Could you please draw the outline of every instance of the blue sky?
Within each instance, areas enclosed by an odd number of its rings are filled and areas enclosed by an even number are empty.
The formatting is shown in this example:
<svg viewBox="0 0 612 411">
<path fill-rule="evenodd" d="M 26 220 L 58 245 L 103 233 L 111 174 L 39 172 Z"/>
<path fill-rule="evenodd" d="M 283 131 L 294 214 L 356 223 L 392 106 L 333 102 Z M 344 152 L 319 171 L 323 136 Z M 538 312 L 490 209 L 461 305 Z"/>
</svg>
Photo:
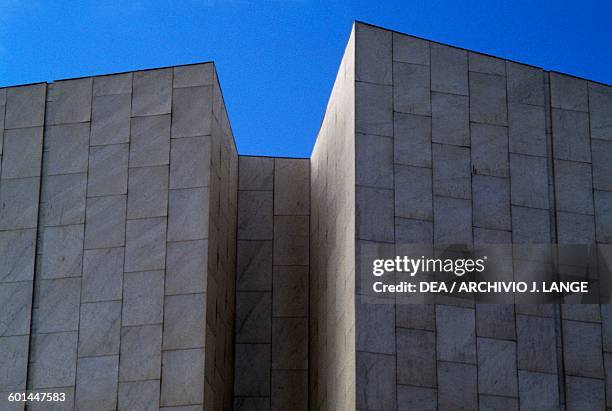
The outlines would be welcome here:
<svg viewBox="0 0 612 411">
<path fill-rule="evenodd" d="M 511 1 L 442 0 L 358 1 L 336 0 L 325 1 L 305 0 L 213 0 L 61 1 L 0 0 L 0 86 L 19 84 L 213 60 L 216 64 L 240 154 L 309 157 L 319 127 L 349 32 L 354 19 L 438 41 L 612 84 L 612 0 L 568 1 L 515 0 Z"/>
</svg>

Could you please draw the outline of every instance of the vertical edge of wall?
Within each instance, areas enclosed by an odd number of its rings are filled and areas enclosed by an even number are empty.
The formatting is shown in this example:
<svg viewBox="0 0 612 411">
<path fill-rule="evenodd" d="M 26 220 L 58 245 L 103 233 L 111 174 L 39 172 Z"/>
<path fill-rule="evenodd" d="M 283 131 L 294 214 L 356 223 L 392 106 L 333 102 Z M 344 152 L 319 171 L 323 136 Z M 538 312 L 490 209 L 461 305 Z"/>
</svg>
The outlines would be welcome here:
<svg viewBox="0 0 612 411">
<path fill-rule="evenodd" d="M 368 273 L 370 256 L 376 258 L 372 254 L 393 255 L 395 238 L 394 199 L 394 93 L 395 86 L 393 52 L 393 31 L 358 22 L 355 26 L 355 129 L 354 133 L 355 159 L 355 231 L 354 235 L 355 249 L 355 317 L 356 409 L 397 409 L 396 392 L 395 306 L 384 299 L 380 300 L 360 280 Z M 410 89 L 410 93 L 418 97 L 420 89 Z M 418 65 L 419 71 L 428 70 L 426 65 Z M 420 153 L 414 149 L 413 156 L 417 157 Z"/>
<path fill-rule="evenodd" d="M 207 295 L 206 322 L 205 393 L 205 409 L 232 409 L 234 344 L 236 249 L 238 174 L 238 156 L 219 81 L 215 69 L 212 91 L 212 127 L 210 165 L 210 192 Z"/>
<path fill-rule="evenodd" d="M 38 233 L 39 207 L 42 165 L 44 115 L 47 87 L 46 83 L 0 89 L 0 163 L 2 170 L 0 177 L 0 253 L 4 259 L 0 262 L 0 331 L 0 408 L 10 410 L 22 410 L 25 403 L 8 402 L 8 395 L 13 392 L 21 393 L 27 388 L 28 372 L 28 362 L 31 355 L 32 312 Z"/>
<path fill-rule="evenodd" d="M 309 395 L 311 409 L 356 409 L 355 297 L 356 265 L 355 242 L 355 81 L 355 25 L 347 44 L 311 157 L 311 200 L 310 241 L 311 245 L 310 308 Z"/>
</svg>

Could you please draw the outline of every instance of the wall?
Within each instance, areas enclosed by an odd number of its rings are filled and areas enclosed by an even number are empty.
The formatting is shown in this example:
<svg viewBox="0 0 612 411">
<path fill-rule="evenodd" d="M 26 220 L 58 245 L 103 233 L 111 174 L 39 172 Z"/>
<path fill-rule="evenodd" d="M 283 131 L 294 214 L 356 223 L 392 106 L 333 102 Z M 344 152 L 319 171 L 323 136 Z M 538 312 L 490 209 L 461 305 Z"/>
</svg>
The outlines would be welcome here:
<svg viewBox="0 0 612 411">
<path fill-rule="evenodd" d="M 6 107 L 3 176 L 16 178 L 0 190 L 6 194 L 0 220 L 22 222 L 14 213 L 25 208 L 32 217 L 23 228 L 37 228 L 35 271 L 28 257 L 34 246 L 23 248 L 29 254 L 2 253 L 15 260 L 3 277 L 12 283 L 6 287 L 22 286 L 16 279 L 34 281 L 34 292 L 2 292 L 2 305 L 17 311 L 8 313 L 15 323 L 2 332 L 22 336 L 19 347 L 5 340 L 2 391 L 28 387 L 34 391 L 65 392 L 68 399 L 58 408 L 98 410 L 193 405 L 202 407 L 204 402 L 230 406 L 232 377 L 226 359 L 231 356 L 233 274 L 236 266 L 234 241 L 236 206 L 237 156 L 212 63 L 63 81 L 45 85 L 1 90 Z M 7 190 L 27 174 L 37 196 L 20 187 L 20 196 Z M 38 207 L 38 180 L 42 180 Z M 216 365 L 205 373 L 205 364 Z M 20 153 L 20 162 L 15 161 L 15 153 Z M 45 406 L 33 403 L 31 409 Z"/>
<path fill-rule="evenodd" d="M 310 353 L 309 388 L 311 409 L 355 409 L 355 317 L 354 313 L 355 265 L 355 76 L 355 33 L 352 31 L 340 66 L 311 158 L 311 235 L 310 322 Z"/>
<path fill-rule="evenodd" d="M 372 248 L 388 249 L 410 243 L 429 244 L 461 243 L 480 244 L 538 243 L 587 244 L 609 242 L 612 231 L 609 175 L 612 156 L 609 119 L 612 114 L 612 88 L 504 60 L 356 23 L 356 227 L 358 262 Z M 486 305 L 439 299 L 433 304 L 408 305 L 372 301 L 363 290 L 357 289 L 357 409 L 519 409 L 602 409 L 612 404 L 612 399 L 606 397 L 608 306 Z M 526 274 L 529 261 L 514 260 L 514 276 Z"/>
<path fill-rule="evenodd" d="M 239 160 L 238 243 L 236 286 L 236 310 L 234 410 L 288 410 L 308 410 L 308 317 L 310 182 L 310 162 L 306 159 L 295 159 L 241 156 Z"/>
</svg>

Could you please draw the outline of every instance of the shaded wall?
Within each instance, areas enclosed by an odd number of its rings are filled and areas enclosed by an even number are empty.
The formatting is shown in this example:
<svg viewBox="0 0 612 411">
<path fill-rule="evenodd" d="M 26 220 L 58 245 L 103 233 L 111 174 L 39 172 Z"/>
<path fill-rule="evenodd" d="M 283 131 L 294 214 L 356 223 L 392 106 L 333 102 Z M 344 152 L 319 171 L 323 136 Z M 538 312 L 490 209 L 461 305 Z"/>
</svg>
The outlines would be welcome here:
<svg viewBox="0 0 612 411">
<path fill-rule="evenodd" d="M 239 156 L 237 272 L 236 277 L 236 312 L 234 410 L 288 410 L 308 410 L 308 317 L 310 186 L 310 160 L 297 159 Z"/>
<path fill-rule="evenodd" d="M 18 311 L 9 314 L 26 338 L 17 351 L 2 347 L 6 383 L 2 382 L 2 390 L 26 385 L 31 390 L 65 392 L 68 399 L 57 408 L 99 410 L 213 404 L 230 408 L 232 375 L 227 358 L 231 358 L 233 275 L 235 268 L 235 250 L 232 234 L 235 230 L 237 169 L 237 156 L 212 63 L 61 81 L 31 90 L 20 98 L 11 88 L 1 93 L 8 94 L 5 127 L 24 127 L 28 112 L 40 106 L 36 124 L 44 122 L 44 133 L 13 140 L 9 129 L 3 166 L 10 167 L 14 149 L 20 156 L 16 172 L 36 175 L 33 162 L 42 159 L 40 207 L 16 192 L 5 199 L 0 220 L 15 220 L 10 204 L 33 215 L 27 227 L 35 228 L 38 221 L 33 307 L 32 294 L 17 305 L 15 293 L 3 294 L 1 305 Z M 2 257 L 16 260 L 10 264 L 26 278 L 29 267 L 23 257 L 9 251 Z M 21 123 L 15 123 L 14 109 L 20 112 Z M 40 104 L 32 91 L 43 97 Z M 11 185 L 2 184 L 3 194 Z M 31 404 L 32 409 L 46 404 Z"/>
<path fill-rule="evenodd" d="M 210 147 L 210 178 L 209 185 L 210 195 L 208 257 L 206 324 L 205 395 L 205 409 L 232 409 L 232 400 L 234 349 L 233 345 L 235 309 L 236 237 L 238 197 L 238 155 L 223 99 L 218 78 L 215 71 L 212 92 L 212 117 Z"/>
<path fill-rule="evenodd" d="M 549 243 L 580 244 L 607 243 L 612 232 L 609 216 L 611 204 L 609 178 L 612 157 L 609 121 L 612 115 L 612 88 L 578 79 L 356 23 L 356 225 L 358 262 L 362 251 L 376 245 L 427 244 L 467 243 L 472 244 Z M 606 398 L 608 306 L 479 305 L 472 302 L 437 299 L 430 305 L 377 304 L 368 299 L 367 292 L 358 290 L 357 315 L 357 409 L 519 409 L 604 409 L 611 400 Z M 514 260 L 514 277 L 518 278 L 528 272 L 530 262 Z"/>
</svg>

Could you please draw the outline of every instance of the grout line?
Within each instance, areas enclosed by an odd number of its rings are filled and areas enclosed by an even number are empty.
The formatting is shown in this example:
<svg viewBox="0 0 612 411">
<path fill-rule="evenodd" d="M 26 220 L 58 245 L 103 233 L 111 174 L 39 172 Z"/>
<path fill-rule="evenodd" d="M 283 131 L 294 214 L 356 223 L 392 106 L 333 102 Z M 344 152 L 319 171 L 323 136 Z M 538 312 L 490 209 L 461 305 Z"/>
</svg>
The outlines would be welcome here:
<svg viewBox="0 0 612 411">
<path fill-rule="evenodd" d="M 119 345 L 117 375 L 117 388 L 115 392 L 116 398 L 116 406 L 118 405 L 119 395 L 120 374 L 121 362 L 121 348 L 123 325 L 123 307 L 125 287 L 125 274 L 126 260 L 127 238 L 128 208 L 129 182 L 130 177 L 129 168 L 129 164 L 131 144 L 131 129 L 132 123 L 131 118 L 133 99 L 133 75 L 132 77 L 131 86 L 129 95 L 130 97 L 130 103 L 128 127 L 127 156 L 126 172 L 127 176 L 126 181 L 126 186 L 124 198 L 125 200 L 125 217 L 124 222 L 123 255 L 123 259 L 121 279 L 121 304 L 119 322 Z"/>
<path fill-rule="evenodd" d="M 232 320 L 230 332 L 230 349 L 232 354 L 231 371 L 231 384 L 230 401 L 234 402 L 235 397 L 236 363 L 236 354 L 235 356 L 237 342 L 236 335 L 236 321 L 239 289 L 238 282 L 238 250 L 239 246 L 238 233 L 238 212 L 239 208 L 238 201 L 239 197 L 240 173 L 240 157 L 236 154 L 236 163 L 235 206 L 236 204 L 234 219 L 235 217 L 234 232 L 234 270 L 233 274 L 234 278 L 234 300 Z M 209 156 L 209 165 L 212 169 L 212 156 Z M 233 196 L 232 192 L 229 196 Z"/>
<path fill-rule="evenodd" d="M 508 62 L 504 63 L 506 74 L 506 85 L 505 89 L 506 95 L 506 113 L 508 126 L 506 135 L 507 139 L 507 156 L 508 178 L 509 183 L 508 190 L 508 196 L 510 219 L 510 242 L 512 245 L 514 235 L 513 212 L 512 189 L 511 159 L 512 155 L 510 148 L 510 114 L 509 88 L 508 79 L 509 77 Z M 517 321 L 517 308 L 516 296 L 513 295 L 512 313 L 513 317 L 513 326 L 514 340 L 514 349 L 515 375 L 517 394 L 517 407 L 520 411 L 520 391 L 518 342 Z M 512 265 L 512 280 L 515 281 L 515 267 L 512 246 L 510 250 Z"/>
<path fill-rule="evenodd" d="M 547 158 L 547 174 L 549 174 L 548 190 L 549 194 L 549 204 L 551 219 L 551 230 L 555 230 L 551 236 L 554 243 L 558 244 L 558 216 L 556 184 L 554 138 L 553 129 L 552 84 L 550 73 L 544 75 L 545 99 L 545 107 L 547 134 L 547 147 L 550 152 Z M 557 303 L 552 306 L 553 312 L 552 318 L 554 323 L 555 333 L 555 347 L 557 362 L 557 387 L 559 399 L 559 406 L 563 409 L 566 402 L 563 338 L 563 324 L 561 303 Z M 558 247 L 553 253 L 553 261 L 558 261 L 559 257 Z"/>
<path fill-rule="evenodd" d="M 39 165 L 38 187 L 36 227 L 33 228 L 34 232 L 32 279 L 24 281 L 30 282 L 32 286 L 30 304 L 30 320 L 28 334 L 28 339 L 27 356 L 25 374 L 25 385 L 24 390 L 27 391 L 30 380 L 30 371 L 34 338 L 34 331 L 38 334 L 37 330 L 34 329 L 35 312 L 34 308 L 35 304 L 36 286 L 37 280 L 40 281 L 37 274 L 38 260 L 42 258 L 42 254 L 38 254 L 38 245 L 41 240 L 41 211 L 42 205 L 41 201 L 43 190 L 45 152 L 44 148 L 45 142 L 45 129 L 48 85 L 45 84 L 45 89 L 43 101 L 44 109 L 43 114 L 41 143 L 41 155 Z M 2 113 L 3 118 L 5 117 L 8 104 L 8 93 L 6 93 L 6 98 Z M 2 148 L 0 152 L 0 166 L 4 158 L 4 140 L 1 140 Z M 3 139 L 7 134 L 2 130 Z M 25 408 L 29 408 L 26 403 Z M 16 230 L 6 230 L 9 231 L 18 231 Z"/>
<path fill-rule="evenodd" d="M 80 339 L 81 323 L 81 316 L 80 314 L 83 297 L 83 278 L 85 263 L 86 246 L 85 245 L 86 237 L 87 215 L 87 194 L 89 187 L 90 156 L 91 146 L 91 134 L 93 115 L 93 78 L 91 84 L 91 88 L 92 96 L 90 102 L 90 110 L 89 129 L 87 147 L 87 165 L 85 173 L 86 177 L 85 186 L 85 195 L 84 199 L 85 207 L 84 211 L 83 234 L 82 250 L 81 279 L 79 293 L 78 322 L 77 329 L 77 334 L 75 366 L 74 389 L 73 406 L 76 407 L 77 392 L 79 355 L 78 351 L 78 347 Z"/>
<path fill-rule="evenodd" d="M 269 380 L 269 390 L 268 394 L 270 398 L 270 410 L 273 402 L 272 395 L 273 386 L 272 383 L 272 379 L 273 369 L 272 369 L 274 349 L 273 350 L 274 338 L 274 329 L 273 312 L 274 290 L 274 267 L 275 263 L 274 259 L 275 239 L 274 233 L 275 223 L 275 218 L 274 214 L 275 206 L 275 197 L 274 192 L 277 188 L 276 185 L 276 160 L 273 161 L 272 176 L 272 232 L 272 269 L 271 276 L 270 299 L 271 310 L 270 329 L 270 347 Z"/>
<path fill-rule="evenodd" d="M 473 145 L 472 138 L 472 106 L 471 79 L 469 67 L 470 53 L 466 53 L 466 59 L 468 68 L 467 73 L 468 99 L 468 131 L 470 142 L 469 152 L 470 188 L 470 198 L 467 200 L 470 202 L 471 216 L 471 246 L 474 247 L 474 199 L 474 165 L 472 155 L 472 149 Z M 477 316 L 476 315 L 476 297 L 472 296 L 471 295 L 473 307 L 467 307 L 471 310 L 473 310 L 474 320 L 475 365 L 476 371 L 476 404 L 479 409 L 480 407 L 480 393 L 479 389 L 480 385 L 479 370 L 478 340 L 476 320 Z"/>
<path fill-rule="evenodd" d="M 428 41 L 428 50 L 430 62 L 430 102 L 432 114 L 430 118 L 429 140 L 430 150 L 431 183 L 431 187 L 432 227 L 432 240 L 431 244 L 433 249 L 435 249 L 435 225 L 436 227 L 435 208 L 434 180 L 433 135 L 433 92 L 431 89 L 432 84 L 431 75 L 432 60 L 431 59 L 431 43 Z M 439 383 L 438 360 L 438 340 L 437 317 L 437 310 L 434 297 L 430 304 L 432 308 L 433 314 L 434 349 L 435 386 L 436 392 L 436 404 L 439 404 Z"/>
<path fill-rule="evenodd" d="M 395 65 L 400 63 L 396 63 L 394 60 L 394 44 L 395 40 L 391 34 L 391 60 L 390 64 L 391 68 L 391 95 L 392 125 L 391 148 L 392 148 L 391 157 L 392 161 L 391 166 L 392 195 L 393 199 L 392 208 L 393 206 L 393 216 L 392 221 L 394 253 L 395 255 L 397 252 L 396 245 L 397 241 L 395 213 L 396 199 L 396 184 L 395 180 L 396 166 L 394 159 L 395 155 L 396 136 L 395 133 L 395 115 L 396 111 L 395 102 L 395 90 L 396 88 L 394 83 L 395 77 Z M 394 383 L 395 387 L 395 397 L 393 401 L 396 410 L 398 406 L 398 393 L 397 386 L 399 381 L 398 372 L 398 347 L 397 318 L 397 299 L 395 295 L 393 297 L 393 336 L 395 375 L 395 379 Z"/>
</svg>

